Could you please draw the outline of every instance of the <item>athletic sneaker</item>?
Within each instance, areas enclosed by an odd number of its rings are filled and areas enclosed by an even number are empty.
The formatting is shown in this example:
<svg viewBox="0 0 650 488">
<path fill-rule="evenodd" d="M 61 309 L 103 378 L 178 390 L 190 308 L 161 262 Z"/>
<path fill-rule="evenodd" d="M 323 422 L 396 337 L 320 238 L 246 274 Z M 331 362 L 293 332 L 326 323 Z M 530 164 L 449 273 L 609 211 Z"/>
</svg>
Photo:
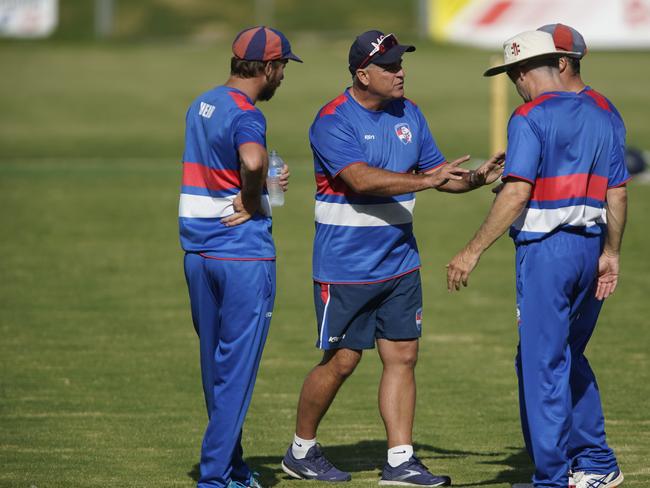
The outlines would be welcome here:
<svg viewBox="0 0 650 488">
<path fill-rule="evenodd" d="M 231 480 L 227 486 L 227 488 L 263 488 L 258 479 L 259 473 L 253 472 L 250 477 L 245 483 L 240 481 Z"/>
<path fill-rule="evenodd" d="M 248 488 L 244 483 L 237 481 L 231 480 L 227 486 L 227 488 Z"/>
<path fill-rule="evenodd" d="M 607 474 L 600 474 L 581 472 L 577 472 L 573 473 L 576 488 L 615 488 L 622 484 L 624 478 L 622 472 L 618 469 Z"/>
<path fill-rule="evenodd" d="M 301 459 L 296 459 L 293 455 L 291 445 L 289 448 L 282 461 L 281 466 L 284 472 L 293 478 L 302 479 L 312 479 L 321 481 L 338 482 L 351 481 L 351 474 L 338 469 L 325 457 L 319 444 L 316 444 L 308 450 L 305 458 Z"/>
<path fill-rule="evenodd" d="M 433 475 L 421 461 L 416 456 L 412 456 L 409 460 L 394 468 L 387 462 L 383 468 L 382 477 L 378 485 L 394 485 L 407 486 L 426 487 L 451 486 L 451 478 L 447 476 Z"/>
<path fill-rule="evenodd" d="M 247 488 L 263 488 L 261 484 L 258 479 L 259 475 L 260 474 L 256 472 L 252 472 L 250 477 L 247 483 L 246 482 Z"/>
</svg>

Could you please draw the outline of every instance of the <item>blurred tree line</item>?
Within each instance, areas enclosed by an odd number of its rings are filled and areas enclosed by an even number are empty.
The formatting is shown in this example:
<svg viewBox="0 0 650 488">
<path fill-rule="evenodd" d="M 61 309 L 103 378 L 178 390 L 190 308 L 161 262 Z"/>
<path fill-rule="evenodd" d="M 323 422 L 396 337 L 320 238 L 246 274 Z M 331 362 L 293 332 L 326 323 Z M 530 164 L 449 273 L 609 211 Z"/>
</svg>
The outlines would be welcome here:
<svg viewBox="0 0 650 488">
<path fill-rule="evenodd" d="M 117 40 L 135 40 L 183 38 L 193 40 L 213 41 L 221 39 L 231 39 L 233 34 L 246 27 L 257 24 L 263 19 L 267 19 L 267 24 L 289 33 L 306 32 L 322 33 L 337 37 L 350 35 L 371 28 L 386 29 L 410 36 L 415 34 L 417 4 L 416 0 L 397 2 L 393 0 L 219 0 L 114 0 L 113 26 L 111 38 Z M 94 38 L 94 0 L 59 0 L 59 26 L 52 38 L 58 40 L 90 40 Z M 267 9 L 260 9 L 260 5 L 266 5 Z M 264 10 L 271 14 L 264 16 Z"/>
</svg>

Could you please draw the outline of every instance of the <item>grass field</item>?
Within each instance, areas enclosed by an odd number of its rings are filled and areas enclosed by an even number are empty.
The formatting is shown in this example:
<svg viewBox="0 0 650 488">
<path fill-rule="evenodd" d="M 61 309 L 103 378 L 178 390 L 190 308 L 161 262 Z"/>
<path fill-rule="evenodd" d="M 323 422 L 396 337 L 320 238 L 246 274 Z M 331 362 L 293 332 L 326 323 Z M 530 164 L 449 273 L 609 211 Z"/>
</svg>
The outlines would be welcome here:
<svg viewBox="0 0 650 488">
<path fill-rule="evenodd" d="M 223 81 L 227 74 L 228 45 L 166 44 L 112 45 L 0 44 L 0 213 L 3 230 L 0 251 L 0 487 L 193 487 L 205 417 L 199 374 L 197 341 L 191 323 L 176 221 L 185 108 L 197 93 Z M 516 343 L 512 244 L 504 237 L 484 256 L 469 288 L 454 296 L 445 291 L 444 265 L 477 228 L 492 199 L 487 190 L 459 196 L 428 192 L 419 195 L 415 225 L 424 265 L 424 329 L 418 373 L 418 406 L 415 431 L 419 455 L 434 471 L 450 473 L 457 486 L 509 487 L 511 482 L 528 481 L 530 469 L 519 430 L 513 357 Z M 292 487 L 301 483 L 287 480 L 278 465 L 293 433 L 297 397 L 304 375 L 320 357 L 313 345 L 315 331 L 310 280 L 313 179 L 306 131 L 317 109 L 349 83 L 346 66 L 348 41 L 328 41 L 326 50 L 317 39 L 294 39 L 295 50 L 307 62 L 289 66 L 282 88 L 271 102 L 261 106 L 269 122 L 269 146 L 277 149 L 292 167 L 292 185 L 285 207 L 276 212 L 274 231 L 278 252 L 278 294 L 273 322 L 245 432 L 245 449 L 249 461 L 261 474 L 265 486 Z M 588 351 L 602 390 L 609 440 L 617 453 L 629 487 L 650 486 L 650 345 L 646 222 L 650 209 L 649 187 L 633 182 L 620 288 L 606 306 Z M 421 106 L 444 153 L 449 157 L 470 153 L 479 158 L 487 156 L 487 81 L 480 76 L 489 56 L 486 52 L 423 45 L 407 57 L 407 95 Z M 354 473 L 350 487 L 375 486 L 385 453 L 383 428 L 375 405 L 380 362 L 370 350 L 356 373 L 342 389 L 318 436 L 337 465 Z M 627 120 L 630 145 L 649 148 L 648 53 L 593 53 L 585 60 L 583 74 L 598 89 L 611 96 Z"/>
</svg>

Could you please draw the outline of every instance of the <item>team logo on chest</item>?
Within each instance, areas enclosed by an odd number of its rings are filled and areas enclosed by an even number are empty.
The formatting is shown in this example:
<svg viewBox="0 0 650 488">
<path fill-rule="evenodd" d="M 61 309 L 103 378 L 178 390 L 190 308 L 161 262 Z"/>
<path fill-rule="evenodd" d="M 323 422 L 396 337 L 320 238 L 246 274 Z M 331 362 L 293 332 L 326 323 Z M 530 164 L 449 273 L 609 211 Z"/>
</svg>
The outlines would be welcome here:
<svg viewBox="0 0 650 488">
<path fill-rule="evenodd" d="M 397 136 L 403 144 L 408 144 L 412 142 L 412 133 L 410 129 L 408 124 L 404 123 L 400 123 L 395 125 L 394 129 Z"/>
</svg>

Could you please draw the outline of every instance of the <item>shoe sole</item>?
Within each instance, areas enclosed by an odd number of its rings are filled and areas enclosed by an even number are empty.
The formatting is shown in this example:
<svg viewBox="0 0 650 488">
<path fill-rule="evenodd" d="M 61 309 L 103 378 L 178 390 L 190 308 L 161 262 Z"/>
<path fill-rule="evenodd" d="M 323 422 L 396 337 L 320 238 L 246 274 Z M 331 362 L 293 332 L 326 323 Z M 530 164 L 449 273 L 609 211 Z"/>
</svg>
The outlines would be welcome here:
<svg viewBox="0 0 650 488">
<path fill-rule="evenodd" d="M 619 471 L 619 476 L 602 487 L 605 488 L 615 488 L 619 486 L 623 483 L 624 479 L 623 473 Z"/>
<path fill-rule="evenodd" d="M 284 472 L 288 475 L 296 479 L 300 479 L 307 480 L 312 479 L 303 476 L 287 467 L 284 462 L 283 460 L 281 463 L 281 467 Z"/>
<path fill-rule="evenodd" d="M 284 472 L 288 475 L 295 479 L 305 480 L 322 481 L 332 483 L 343 482 L 347 482 L 351 480 L 351 477 L 345 480 L 329 480 L 317 479 L 316 477 L 312 477 L 312 478 L 304 476 L 297 472 L 287 467 L 283 460 L 281 462 L 281 467 Z"/>
<path fill-rule="evenodd" d="M 382 486 L 401 486 L 428 487 L 450 486 L 450 484 L 445 481 L 439 483 L 433 484 L 420 484 L 403 481 L 401 481 L 379 480 L 378 484 Z"/>
<path fill-rule="evenodd" d="M 622 472 L 619 472 L 619 476 L 615 479 L 602 487 L 603 488 L 616 488 L 621 485 L 624 480 L 624 476 L 623 476 Z M 522 484 L 518 483 L 512 485 L 512 488 L 533 488 L 533 484 Z M 569 488 L 574 488 L 577 486 L 574 484 L 570 485 L 569 484 Z"/>
</svg>

